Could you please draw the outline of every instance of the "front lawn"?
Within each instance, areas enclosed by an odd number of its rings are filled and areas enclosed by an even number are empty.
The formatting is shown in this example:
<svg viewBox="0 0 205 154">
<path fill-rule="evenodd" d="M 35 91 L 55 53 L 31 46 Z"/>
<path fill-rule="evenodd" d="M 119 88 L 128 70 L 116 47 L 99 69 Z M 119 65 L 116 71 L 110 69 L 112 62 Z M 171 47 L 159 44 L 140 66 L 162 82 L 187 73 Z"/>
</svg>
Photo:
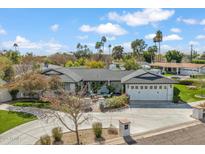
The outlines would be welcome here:
<svg viewBox="0 0 205 154">
<path fill-rule="evenodd" d="M 177 85 L 174 86 L 180 90 L 179 96 L 182 101 L 185 102 L 190 103 L 188 102 L 193 102 L 203 100 L 205 100 L 205 99 L 201 98 L 196 98 L 195 95 L 199 95 L 201 94 L 201 90 L 203 90 L 205 93 L 205 89 L 199 89 L 201 88 L 195 89 L 190 89 L 186 86 L 188 85 L 175 84 Z"/>
<path fill-rule="evenodd" d="M 29 114 L 20 112 L 15 112 L 0 110 L 0 134 L 8 130 L 17 126 L 33 120 L 38 119 L 33 115 Z"/>
<path fill-rule="evenodd" d="M 18 101 L 20 102 L 16 102 L 11 105 L 15 106 L 24 107 L 29 107 L 44 108 L 49 108 L 50 107 L 50 103 L 37 101 L 32 102 L 30 101 L 26 102 L 22 101 L 24 102 Z"/>
</svg>

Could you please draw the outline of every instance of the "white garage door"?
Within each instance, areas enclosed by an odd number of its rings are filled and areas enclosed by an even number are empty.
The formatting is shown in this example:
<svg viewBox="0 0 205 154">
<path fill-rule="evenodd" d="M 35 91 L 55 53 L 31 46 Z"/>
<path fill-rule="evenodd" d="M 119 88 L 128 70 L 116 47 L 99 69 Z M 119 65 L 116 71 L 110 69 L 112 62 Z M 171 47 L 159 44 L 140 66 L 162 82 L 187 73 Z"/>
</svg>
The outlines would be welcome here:
<svg viewBox="0 0 205 154">
<path fill-rule="evenodd" d="M 127 87 L 126 86 L 126 91 L 129 96 L 130 96 L 130 100 L 168 100 L 168 92 L 167 87 L 168 89 L 167 85 L 131 85 Z"/>
</svg>

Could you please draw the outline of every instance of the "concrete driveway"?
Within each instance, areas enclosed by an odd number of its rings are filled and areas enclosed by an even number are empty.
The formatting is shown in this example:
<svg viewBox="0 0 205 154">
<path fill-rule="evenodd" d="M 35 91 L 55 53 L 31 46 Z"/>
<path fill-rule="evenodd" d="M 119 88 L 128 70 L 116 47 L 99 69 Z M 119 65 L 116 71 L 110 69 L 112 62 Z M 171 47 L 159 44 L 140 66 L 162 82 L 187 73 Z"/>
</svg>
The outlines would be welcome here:
<svg viewBox="0 0 205 154">
<path fill-rule="evenodd" d="M 89 113 L 91 117 L 91 120 L 83 124 L 79 129 L 91 128 L 93 121 L 99 121 L 103 123 L 103 127 L 107 127 L 111 124 L 117 127 L 119 123 L 119 119 L 123 119 L 126 118 L 131 121 L 131 134 L 141 133 L 165 127 L 167 127 L 193 121 L 194 119 L 190 117 L 192 110 L 191 108 L 133 108 L 129 109 L 126 109 L 122 111 L 118 112 L 109 112 L 105 113 L 95 112 Z M 68 131 L 55 119 L 48 119 L 48 121 L 42 120 L 36 120 L 16 127 L 0 135 L 0 144 L 34 144 L 42 135 L 46 134 L 50 134 L 52 128 L 59 126 L 63 127 L 64 132 Z M 65 119 L 66 122 L 71 124 L 71 121 L 69 119 Z M 0 107 L 1 110 L 1 104 Z M 5 105 L 4 108 L 5 110 Z"/>
</svg>

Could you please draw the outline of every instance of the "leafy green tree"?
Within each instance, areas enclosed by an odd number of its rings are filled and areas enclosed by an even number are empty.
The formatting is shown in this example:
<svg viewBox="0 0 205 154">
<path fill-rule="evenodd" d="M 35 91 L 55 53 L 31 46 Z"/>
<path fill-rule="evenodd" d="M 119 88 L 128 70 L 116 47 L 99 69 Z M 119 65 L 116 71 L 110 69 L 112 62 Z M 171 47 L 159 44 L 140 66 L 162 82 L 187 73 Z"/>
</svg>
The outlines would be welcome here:
<svg viewBox="0 0 205 154">
<path fill-rule="evenodd" d="M 8 50 L 10 51 L 6 51 L 4 55 L 5 56 L 11 60 L 13 64 L 18 64 L 20 61 L 21 55 L 20 57 L 20 52 L 16 51 Z"/>
<path fill-rule="evenodd" d="M 155 54 L 157 51 L 157 46 L 150 46 L 147 51 L 143 52 L 143 56 L 146 62 L 151 63 L 154 61 Z"/>
<path fill-rule="evenodd" d="M 81 45 L 79 42 L 76 47 L 77 49 L 77 51 L 73 53 L 74 55 L 77 59 L 82 58 L 90 58 L 92 54 L 92 53 L 88 47 L 87 45 Z"/>
<path fill-rule="evenodd" d="M 97 61 L 91 60 L 93 61 L 87 61 L 85 64 L 86 67 L 89 68 L 104 68 L 105 67 L 105 63 L 101 61 Z"/>
<path fill-rule="evenodd" d="M 141 53 L 142 55 L 142 53 L 147 46 L 148 45 L 144 43 L 146 42 L 142 39 L 137 39 L 131 42 L 131 47 L 133 51 L 133 55 L 136 56 L 137 55 L 138 57 Z"/>
<path fill-rule="evenodd" d="M 115 46 L 112 51 L 112 56 L 113 58 L 118 60 L 121 59 L 122 59 L 123 55 L 124 48 L 123 47 L 119 45 L 120 46 Z"/>
<path fill-rule="evenodd" d="M 134 58 L 130 58 L 132 59 L 125 59 L 124 62 L 124 66 L 126 70 L 136 70 L 140 67 L 139 66 L 136 62 Z"/>
<path fill-rule="evenodd" d="M 96 42 L 95 47 L 95 48 L 99 53 L 100 48 L 101 50 L 102 42 Z"/>
<path fill-rule="evenodd" d="M 181 51 L 173 50 L 169 50 L 166 54 L 165 56 L 167 60 L 167 62 L 177 61 L 176 62 L 176 63 L 180 63 L 181 62 L 183 57 L 183 53 L 179 52 Z"/>
<path fill-rule="evenodd" d="M 14 71 L 13 69 L 11 59 L 10 61 L 7 57 L 1 56 L 0 59 L 0 78 L 1 78 L 6 81 L 10 81 L 14 76 Z"/>
</svg>

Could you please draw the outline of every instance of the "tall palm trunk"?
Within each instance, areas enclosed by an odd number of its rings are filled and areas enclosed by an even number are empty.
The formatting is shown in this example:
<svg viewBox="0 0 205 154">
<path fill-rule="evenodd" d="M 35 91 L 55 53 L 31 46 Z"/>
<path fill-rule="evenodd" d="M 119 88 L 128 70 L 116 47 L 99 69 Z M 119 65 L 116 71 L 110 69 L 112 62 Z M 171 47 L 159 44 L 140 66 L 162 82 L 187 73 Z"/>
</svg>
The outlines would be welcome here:
<svg viewBox="0 0 205 154">
<path fill-rule="evenodd" d="M 159 46 L 158 57 L 159 62 L 161 62 L 160 49 L 160 40 L 158 43 Z"/>
</svg>

